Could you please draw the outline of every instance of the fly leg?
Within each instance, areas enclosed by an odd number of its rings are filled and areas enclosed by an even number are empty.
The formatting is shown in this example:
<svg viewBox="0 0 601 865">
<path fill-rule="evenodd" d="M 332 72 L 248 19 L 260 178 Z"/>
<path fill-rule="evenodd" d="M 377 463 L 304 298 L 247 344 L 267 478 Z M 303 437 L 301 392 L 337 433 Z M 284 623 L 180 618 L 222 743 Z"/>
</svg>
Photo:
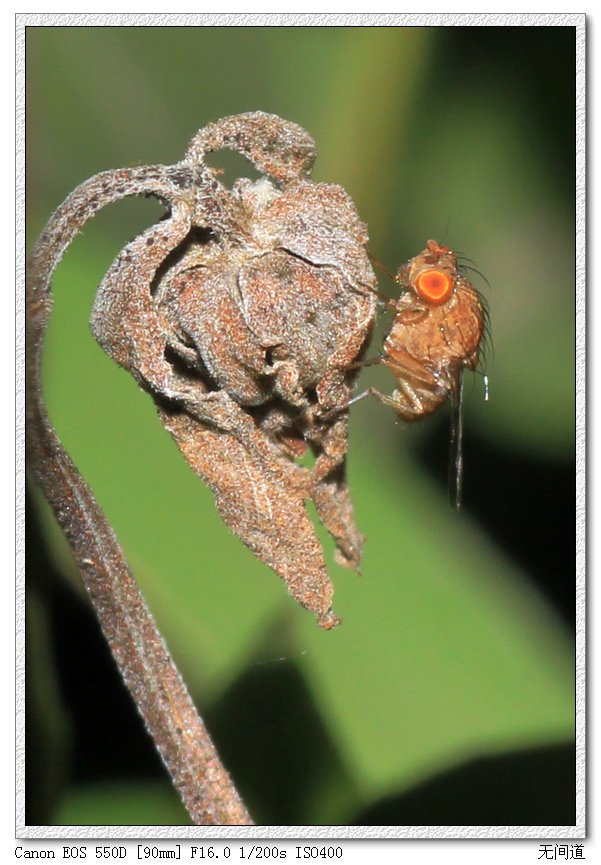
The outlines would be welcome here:
<svg viewBox="0 0 601 865">
<path fill-rule="evenodd" d="M 407 422 L 412 422 L 428 415 L 441 405 L 449 395 L 449 385 L 442 376 L 404 353 L 396 352 L 393 358 L 379 358 L 368 361 L 362 365 L 382 364 L 389 367 L 397 380 L 398 386 L 391 395 L 384 394 L 376 388 L 371 387 L 349 401 L 349 405 L 371 395 L 392 408 Z"/>
</svg>

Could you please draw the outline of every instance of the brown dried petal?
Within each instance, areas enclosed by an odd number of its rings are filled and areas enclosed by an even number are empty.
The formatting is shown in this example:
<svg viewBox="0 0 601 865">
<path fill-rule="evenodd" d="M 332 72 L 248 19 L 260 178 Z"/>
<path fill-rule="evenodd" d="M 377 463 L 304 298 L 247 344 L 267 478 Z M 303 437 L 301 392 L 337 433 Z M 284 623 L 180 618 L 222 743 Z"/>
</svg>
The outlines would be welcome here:
<svg viewBox="0 0 601 865">
<path fill-rule="evenodd" d="M 316 155 L 315 142 L 302 127 L 282 119 L 276 115 L 259 112 L 251 112 L 224 118 L 214 123 L 209 124 L 197 134 L 188 147 L 187 154 L 188 158 L 201 159 L 206 153 L 225 148 L 236 150 L 248 158 L 258 170 L 281 182 L 297 181 L 310 174 Z"/>
<path fill-rule="evenodd" d="M 337 185 L 305 183 L 278 197 L 261 217 L 260 228 L 263 236 L 269 236 L 274 247 L 281 247 L 317 265 L 328 265 L 339 269 L 351 285 L 357 288 L 368 286 L 375 287 L 376 281 L 365 247 L 368 239 L 366 226 L 360 221 L 352 200 L 342 188 Z"/>
<path fill-rule="evenodd" d="M 224 521 L 256 555 L 284 579 L 292 596 L 307 609 L 317 616 L 319 628 L 330 629 L 340 621 L 331 611 L 333 587 L 327 573 L 322 550 L 304 506 L 303 497 L 284 474 L 267 474 L 263 464 L 248 451 L 235 435 L 224 435 L 202 427 L 188 415 L 159 409 L 160 420 L 172 435 L 191 467 L 213 491 L 217 507 Z"/>
</svg>

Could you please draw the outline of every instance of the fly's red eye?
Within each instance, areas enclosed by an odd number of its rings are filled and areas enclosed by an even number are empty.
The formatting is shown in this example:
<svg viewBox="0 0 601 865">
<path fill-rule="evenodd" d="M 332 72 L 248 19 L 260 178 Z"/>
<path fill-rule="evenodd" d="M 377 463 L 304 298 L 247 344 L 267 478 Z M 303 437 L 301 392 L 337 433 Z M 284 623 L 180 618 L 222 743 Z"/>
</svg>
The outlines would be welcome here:
<svg viewBox="0 0 601 865">
<path fill-rule="evenodd" d="M 416 290 L 423 299 L 431 303 L 439 305 L 445 302 L 450 296 L 453 290 L 454 282 L 450 274 L 445 271 L 431 269 L 426 270 L 419 274 L 415 282 Z"/>
</svg>

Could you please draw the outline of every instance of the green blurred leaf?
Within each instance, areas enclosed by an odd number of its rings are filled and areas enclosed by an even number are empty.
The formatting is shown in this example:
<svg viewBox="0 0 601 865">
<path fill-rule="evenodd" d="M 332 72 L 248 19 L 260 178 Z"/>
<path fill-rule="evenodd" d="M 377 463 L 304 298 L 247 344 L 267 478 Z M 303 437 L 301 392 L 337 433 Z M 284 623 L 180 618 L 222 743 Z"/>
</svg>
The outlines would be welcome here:
<svg viewBox="0 0 601 865">
<path fill-rule="evenodd" d="M 167 783 L 161 784 L 150 781 L 138 784 L 114 783 L 72 788 L 70 795 L 66 797 L 59 812 L 55 825 L 78 826 L 185 826 L 192 825 L 189 816 L 172 787 Z"/>
<path fill-rule="evenodd" d="M 344 624 L 329 636 L 315 633 L 305 621 L 300 641 L 308 650 L 302 662 L 334 735 L 366 796 L 392 789 L 400 789 L 468 757 L 537 742 L 542 743 L 569 740 L 573 730 L 573 648 L 568 635 L 548 605 L 523 575 L 507 562 L 469 519 L 450 512 L 444 498 L 408 463 L 391 467 L 378 458 L 365 440 L 351 447 L 351 474 L 359 522 L 367 537 L 361 578 L 336 573 L 336 607 Z"/>
</svg>

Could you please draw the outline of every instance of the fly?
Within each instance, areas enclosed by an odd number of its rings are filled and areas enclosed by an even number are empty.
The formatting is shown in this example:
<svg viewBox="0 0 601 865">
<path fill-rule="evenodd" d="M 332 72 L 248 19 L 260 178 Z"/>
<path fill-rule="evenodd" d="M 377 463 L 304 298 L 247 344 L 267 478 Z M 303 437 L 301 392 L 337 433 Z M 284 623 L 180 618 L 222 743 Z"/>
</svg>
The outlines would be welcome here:
<svg viewBox="0 0 601 865">
<path fill-rule="evenodd" d="M 456 509 L 460 508 L 463 467 L 462 447 L 463 429 L 463 370 L 474 370 L 478 367 L 481 344 L 488 331 L 488 315 L 484 299 L 459 269 L 456 253 L 430 239 L 425 249 L 403 266 L 394 278 L 404 290 L 397 301 L 376 293 L 396 314 L 383 346 L 383 355 L 363 365 L 383 364 L 391 370 L 397 380 L 397 387 L 390 396 L 372 387 L 352 400 L 354 402 L 370 394 L 395 410 L 404 421 L 411 422 L 427 417 L 450 399 L 452 411 L 449 470 L 449 498 L 451 506 Z M 484 380 L 488 399 L 488 379 Z"/>
</svg>

